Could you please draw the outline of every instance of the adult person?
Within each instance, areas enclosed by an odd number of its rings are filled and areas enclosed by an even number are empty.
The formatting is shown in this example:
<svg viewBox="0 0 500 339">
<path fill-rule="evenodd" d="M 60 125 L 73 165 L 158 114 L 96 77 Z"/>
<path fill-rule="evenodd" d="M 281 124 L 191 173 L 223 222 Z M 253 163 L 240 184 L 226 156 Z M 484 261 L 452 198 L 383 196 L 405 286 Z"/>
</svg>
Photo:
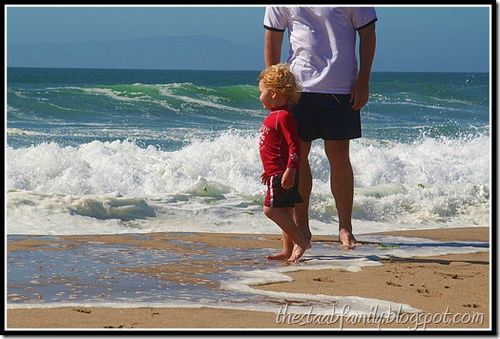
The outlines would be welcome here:
<svg viewBox="0 0 500 339">
<path fill-rule="evenodd" d="M 265 12 L 263 23 L 265 28 L 265 66 L 280 63 L 284 31 L 288 30 L 290 50 L 287 62 L 295 76 L 302 90 L 300 101 L 292 110 L 296 120 L 300 139 L 301 157 L 299 177 L 299 191 L 304 202 L 296 205 L 294 219 L 306 238 L 311 239 L 308 213 L 310 196 L 312 188 L 312 176 L 308 158 L 312 140 L 323 138 L 326 155 L 330 164 L 330 185 L 338 213 L 339 223 L 339 242 L 350 249 L 357 245 L 352 229 L 352 212 L 354 189 L 354 179 L 349 153 L 349 140 L 361 137 L 360 109 L 367 103 L 369 94 L 369 82 L 376 44 L 375 24 L 377 17 L 374 7 L 285 7 L 267 6 Z M 359 35 L 359 71 L 356 55 L 356 34 Z"/>
</svg>

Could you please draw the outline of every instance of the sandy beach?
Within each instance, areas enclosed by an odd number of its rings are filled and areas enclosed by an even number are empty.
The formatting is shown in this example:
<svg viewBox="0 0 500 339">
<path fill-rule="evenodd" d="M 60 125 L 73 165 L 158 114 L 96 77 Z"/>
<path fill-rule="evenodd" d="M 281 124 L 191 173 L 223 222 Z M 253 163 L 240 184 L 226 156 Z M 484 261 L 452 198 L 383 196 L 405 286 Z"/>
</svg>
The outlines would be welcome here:
<svg viewBox="0 0 500 339">
<path fill-rule="evenodd" d="M 432 329 L 490 329 L 490 250 L 474 253 L 464 253 L 419 257 L 393 257 L 381 260 L 382 265 L 365 267 L 358 271 L 324 269 L 289 272 L 294 281 L 257 286 L 262 290 L 342 296 L 354 296 L 372 298 L 406 304 L 423 311 L 420 326 Z M 343 320 L 323 317 L 295 317 L 277 306 L 275 312 L 270 312 L 204 307 L 197 308 L 187 307 L 164 308 L 160 307 L 119 308 L 109 307 L 7 308 L 6 330 L 27 329 L 163 329 L 167 330 L 176 329 L 280 329 L 336 330 L 352 328 L 376 330 L 385 328 L 410 330 L 416 327 L 416 318 L 407 314 L 399 319 L 384 323 L 344 317 Z M 244 253 L 246 249 L 280 248 L 280 235 L 255 235 L 204 233 L 154 233 L 142 238 L 129 235 L 83 236 L 60 236 L 65 240 L 57 243 L 46 239 L 8 240 L 8 254 L 23 250 L 38 251 L 42 249 L 55 252 L 90 241 L 108 246 L 125 243 L 143 251 L 166 250 L 177 255 L 196 254 L 200 247 L 184 245 L 183 241 L 219 248 L 239 249 Z M 263 258 L 226 258 L 222 264 L 201 259 L 188 261 L 175 265 L 147 265 L 143 267 L 120 268 L 122 273 L 153 274 L 160 275 L 162 279 L 190 284 L 203 284 L 215 290 L 214 282 L 203 277 L 224 269 L 228 264 L 248 265 Z M 491 243 L 488 227 L 468 227 L 464 228 L 390 232 L 377 234 L 421 238 L 445 242 L 462 241 L 477 241 Z M 333 236 L 314 236 L 313 246 L 320 244 L 339 246 Z"/>
</svg>

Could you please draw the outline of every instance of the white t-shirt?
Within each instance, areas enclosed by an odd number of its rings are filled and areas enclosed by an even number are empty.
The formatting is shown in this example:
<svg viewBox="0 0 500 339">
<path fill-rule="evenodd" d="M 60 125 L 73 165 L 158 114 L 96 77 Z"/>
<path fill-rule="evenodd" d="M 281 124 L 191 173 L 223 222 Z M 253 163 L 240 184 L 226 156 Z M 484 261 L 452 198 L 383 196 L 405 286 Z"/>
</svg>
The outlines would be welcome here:
<svg viewBox="0 0 500 339">
<path fill-rule="evenodd" d="M 350 94 L 357 75 L 356 40 L 356 31 L 378 20 L 374 7 L 282 7 L 268 6 L 265 11 L 264 24 L 265 29 L 283 31 L 288 28 L 290 51 L 287 62 L 302 88 L 303 92 Z"/>
</svg>

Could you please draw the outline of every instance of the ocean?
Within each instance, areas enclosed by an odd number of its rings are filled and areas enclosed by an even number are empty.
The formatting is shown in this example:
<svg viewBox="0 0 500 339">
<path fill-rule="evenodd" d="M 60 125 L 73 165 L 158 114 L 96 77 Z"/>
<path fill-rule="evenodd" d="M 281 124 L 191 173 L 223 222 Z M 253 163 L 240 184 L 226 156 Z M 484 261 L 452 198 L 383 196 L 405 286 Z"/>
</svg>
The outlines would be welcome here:
<svg viewBox="0 0 500 339">
<path fill-rule="evenodd" d="M 279 229 L 261 213 L 265 189 L 259 179 L 262 168 L 258 151 L 259 127 L 267 113 L 258 100 L 257 71 L 177 71 L 8 68 L 7 73 L 6 166 L 6 230 L 9 247 L 7 258 L 7 297 L 9 309 L 43 307 L 210 307 L 275 312 L 285 309 L 294 313 L 315 313 L 371 314 L 374 305 L 383 312 L 400 307 L 406 312 L 419 312 L 413 306 L 364 297 L 264 291 L 256 286 L 293 280 L 287 273 L 299 270 L 340 269 L 356 272 L 367 266 L 379 266 L 381 259 L 488 251 L 489 243 L 469 241 L 442 242 L 425 239 L 366 234 L 379 231 L 489 225 L 490 215 L 491 162 L 489 74 L 453 73 L 373 73 L 370 100 L 362 112 L 363 137 L 351 142 L 351 159 L 355 177 L 354 232 L 360 244 L 354 251 L 345 251 L 329 242 L 315 242 L 296 266 L 263 259 L 278 249 L 229 247 L 195 241 L 192 237 L 200 232 L 227 232 L 237 241 L 262 240 L 256 233 L 279 234 Z M 309 157 L 314 178 L 310 212 L 312 235 L 337 235 L 337 214 L 329 187 L 329 167 L 321 141 L 315 141 Z M 105 240 L 97 234 L 112 235 L 117 241 Z M 35 246 L 21 247 L 33 240 Z"/>
<path fill-rule="evenodd" d="M 182 232 L 279 233 L 278 228 L 262 214 L 262 205 L 265 189 L 259 179 L 262 168 L 258 151 L 258 130 L 266 114 L 258 99 L 258 71 L 136 70 L 7 68 L 6 168 L 7 234 L 12 235 L 67 235 Z M 488 226 L 490 222 L 491 157 L 489 75 L 485 73 L 374 73 L 371 80 L 369 102 L 362 110 L 363 138 L 351 141 L 351 158 L 355 179 L 353 222 L 355 234 L 392 230 L 473 226 Z M 314 179 L 310 213 L 312 234 L 336 234 L 338 217 L 329 187 L 329 167 L 321 140 L 313 142 L 310 159 Z"/>
</svg>

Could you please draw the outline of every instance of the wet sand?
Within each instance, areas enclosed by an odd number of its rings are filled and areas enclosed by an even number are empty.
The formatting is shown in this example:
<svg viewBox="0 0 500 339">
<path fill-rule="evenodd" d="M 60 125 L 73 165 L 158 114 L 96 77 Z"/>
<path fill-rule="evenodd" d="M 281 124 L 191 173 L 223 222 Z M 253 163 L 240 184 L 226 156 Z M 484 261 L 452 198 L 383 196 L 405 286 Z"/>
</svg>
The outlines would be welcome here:
<svg viewBox="0 0 500 339">
<path fill-rule="evenodd" d="M 322 294 L 337 296 L 356 296 L 373 298 L 408 304 L 423 311 L 430 323 L 425 327 L 456 329 L 464 328 L 489 329 L 490 267 L 490 251 L 476 253 L 406 258 L 394 258 L 381 260 L 382 266 L 364 267 L 359 273 L 343 270 L 314 270 L 291 272 L 292 282 L 258 286 L 261 290 Z M 108 307 L 61 307 L 57 308 L 19 308 L 7 310 L 7 330 L 24 329 L 139 329 L 285 329 L 289 328 L 318 329 L 364 328 L 368 329 L 387 328 L 413 329 L 416 324 L 408 315 L 390 323 L 368 323 L 366 319 L 344 318 L 342 322 L 338 319 L 322 317 L 293 318 L 292 314 L 203 307 L 199 308 L 167 307 L 114 308 Z M 54 243 L 46 239 L 8 241 L 8 253 L 25 249 L 49 249 L 55 252 L 90 240 L 106 244 L 128 243 L 143 249 L 167 250 L 176 254 L 196 253 L 198 246 L 187 246 L 181 242 L 202 243 L 220 248 L 280 248 L 279 235 L 252 235 L 204 233 L 158 233 L 148 235 L 147 241 L 130 235 L 114 236 L 71 236 L 63 237 L 67 242 Z M 159 264 L 134 269 L 140 273 L 148 271 L 161 275 L 165 280 L 180 279 L 189 284 L 211 284 L 196 274 L 200 272 L 212 273 L 222 268 L 218 263 L 192 260 L 179 266 L 171 266 L 167 269 Z M 391 232 L 378 233 L 409 237 L 419 237 L 442 241 L 482 241 L 490 243 L 488 227 L 471 227 L 467 228 Z M 334 237 L 326 236 L 313 237 L 313 243 L 329 243 L 333 246 L 338 246 Z M 252 263 L 253 258 L 247 258 L 237 264 Z M 223 265 L 232 265 L 231 258 L 227 258 Z"/>
</svg>

